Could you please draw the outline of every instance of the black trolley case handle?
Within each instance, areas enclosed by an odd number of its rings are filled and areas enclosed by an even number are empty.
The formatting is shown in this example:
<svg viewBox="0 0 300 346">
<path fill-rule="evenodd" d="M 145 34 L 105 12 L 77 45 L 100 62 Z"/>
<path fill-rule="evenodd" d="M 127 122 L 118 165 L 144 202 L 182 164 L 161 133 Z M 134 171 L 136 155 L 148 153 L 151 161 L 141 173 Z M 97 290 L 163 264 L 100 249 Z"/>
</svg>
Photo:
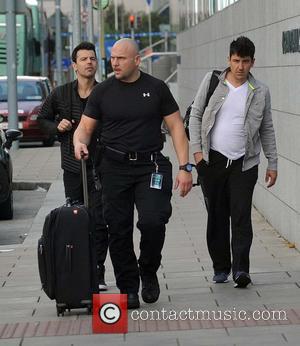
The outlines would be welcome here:
<svg viewBox="0 0 300 346">
<path fill-rule="evenodd" d="M 84 156 L 82 153 L 81 158 L 81 167 L 82 175 L 83 191 L 83 195 L 84 205 L 87 209 L 89 207 L 88 196 L 88 190 L 87 179 L 87 175 L 86 162 L 83 157 Z"/>
</svg>

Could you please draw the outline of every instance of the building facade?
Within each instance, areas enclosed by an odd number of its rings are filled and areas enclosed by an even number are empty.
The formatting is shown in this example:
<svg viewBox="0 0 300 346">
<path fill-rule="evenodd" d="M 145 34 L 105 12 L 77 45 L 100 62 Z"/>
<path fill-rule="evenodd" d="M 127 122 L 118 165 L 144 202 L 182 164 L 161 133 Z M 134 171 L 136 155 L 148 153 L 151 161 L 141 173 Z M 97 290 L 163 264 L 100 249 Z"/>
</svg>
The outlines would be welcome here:
<svg viewBox="0 0 300 346">
<path fill-rule="evenodd" d="M 256 78 L 261 80 L 269 86 L 271 94 L 273 119 L 276 133 L 279 161 L 279 175 L 277 183 L 273 188 L 267 189 L 264 180 L 266 161 L 262 154 L 261 159 L 259 180 L 255 190 L 254 199 L 254 205 L 281 234 L 285 238 L 295 245 L 300 250 L 300 138 L 300 84 L 300 48 L 299 44 L 300 30 L 300 2 L 296 0 L 270 0 L 266 1 L 258 0 L 218 1 L 202 0 L 180 0 L 180 23 L 182 31 L 177 35 L 177 48 L 182 60 L 178 66 L 178 86 L 179 102 L 183 113 L 193 99 L 201 81 L 206 73 L 214 69 L 224 69 L 227 65 L 228 49 L 231 41 L 241 35 L 248 36 L 256 45 L 255 65 L 252 71 Z M 188 21 L 183 13 L 189 13 Z M 199 11 L 199 4 L 204 11 Z"/>
<path fill-rule="evenodd" d="M 143 12 L 147 12 L 149 7 L 146 0 L 110 0 L 109 3 L 110 6 L 116 2 L 118 6 L 119 5 L 123 4 L 126 11 L 133 11 L 134 13 L 142 11 Z M 61 9 L 63 13 L 70 16 L 72 15 L 73 1 L 71 0 L 61 0 Z M 151 0 L 151 11 L 158 11 L 162 8 L 169 3 L 170 0 Z M 50 17 L 55 11 L 55 0 L 43 0 L 45 10 Z M 81 0 L 81 6 L 86 2 L 83 0 Z"/>
</svg>

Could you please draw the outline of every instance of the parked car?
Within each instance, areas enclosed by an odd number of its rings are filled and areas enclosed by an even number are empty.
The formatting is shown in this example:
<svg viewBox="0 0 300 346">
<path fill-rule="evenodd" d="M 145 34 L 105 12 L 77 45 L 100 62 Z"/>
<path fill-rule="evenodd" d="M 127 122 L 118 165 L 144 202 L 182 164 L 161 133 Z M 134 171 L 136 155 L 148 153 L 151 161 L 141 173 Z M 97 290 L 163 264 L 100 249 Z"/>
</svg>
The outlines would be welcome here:
<svg viewBox="0 0 300 346">
<path fill-rule="evenodd" d="M 44 146 L 52 146 L 56 139 L 54 135 L 48 135 L 41 131 L 37 122 L 37 118 L 39 110 L 46 97 L 48 96 L 52 89 L 49 79 L 46 77 L 17 76 L 17 83 L 18 111 L 19 128 L 23 133 L 22 142 L 31 142 L 42 141 Z M 7 92 L 7 77 L 0 77 L 0 114 L 4 116 L 4 121 L 0 124 L 0 128 L 4 130 L 8 129 L 8 115 Z"/>
<path fill-rule="evenodd" d="M 18 130 L 10 129 L 5 132 L 0 129 L 0 219 L 12 219 L 13 215 L 13 202 L 12 179 L 12 164 L 9 152 L 13 141 L 19 139 L 23 134 Z M 3 116 L 0 116 L 0 125 L 3 120 Z"/>
</svg>

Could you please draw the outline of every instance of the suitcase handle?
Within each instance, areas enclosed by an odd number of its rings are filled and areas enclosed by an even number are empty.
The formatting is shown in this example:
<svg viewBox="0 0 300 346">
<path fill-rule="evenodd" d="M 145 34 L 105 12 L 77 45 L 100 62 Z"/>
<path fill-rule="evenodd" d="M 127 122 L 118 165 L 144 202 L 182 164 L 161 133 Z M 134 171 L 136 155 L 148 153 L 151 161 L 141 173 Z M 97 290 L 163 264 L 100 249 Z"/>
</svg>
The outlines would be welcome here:
<svg viewBox="0 0 300 346">
<path fill-rule="evenodd" d="M 86 162 L 83 158 L 83 154 L 82 152 L 81 159 L 81 166 L 82 174 L 83 192 L 84 205 L 87 209 L 88 207 L 88 194 L 87 177 Z"/>
</svg>

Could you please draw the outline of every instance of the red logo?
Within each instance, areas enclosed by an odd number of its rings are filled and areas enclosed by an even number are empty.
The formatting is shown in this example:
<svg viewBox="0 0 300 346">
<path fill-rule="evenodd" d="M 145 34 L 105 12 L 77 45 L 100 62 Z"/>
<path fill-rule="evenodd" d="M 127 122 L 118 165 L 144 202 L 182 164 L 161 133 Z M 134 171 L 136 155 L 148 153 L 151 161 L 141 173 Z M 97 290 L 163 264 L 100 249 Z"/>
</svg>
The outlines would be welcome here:
<svg viewBox="0 0 300 346">
<path fill-rule="evenodd" d="M 127 305 L 127 294 L 93 294 L 93 314 L 92 325 L 93 333 L 128 333 Z"/>
</svg>

